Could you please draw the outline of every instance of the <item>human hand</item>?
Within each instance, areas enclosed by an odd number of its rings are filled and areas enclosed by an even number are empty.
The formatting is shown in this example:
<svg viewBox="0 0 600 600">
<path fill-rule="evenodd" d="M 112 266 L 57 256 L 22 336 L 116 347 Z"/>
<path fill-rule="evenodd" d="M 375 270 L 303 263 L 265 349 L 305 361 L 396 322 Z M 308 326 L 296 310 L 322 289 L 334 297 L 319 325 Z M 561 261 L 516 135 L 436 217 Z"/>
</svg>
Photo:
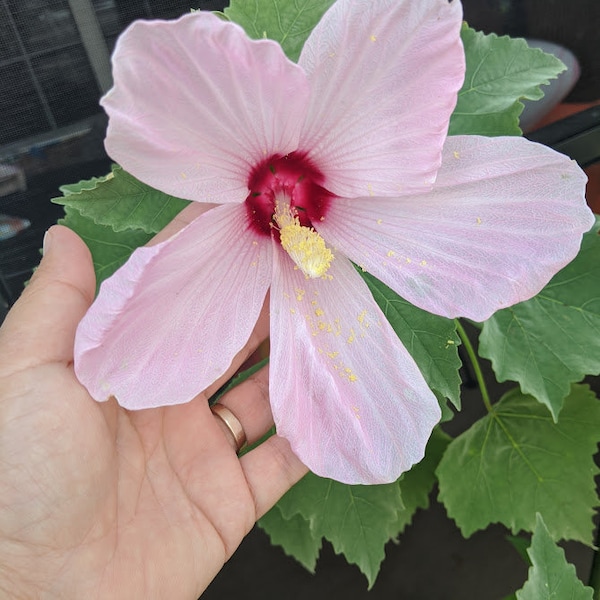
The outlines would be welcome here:
<svg viewBox="0 0 600 600">
<path fill-rule="evenodd" d="M 240 458 L 208 407 L 207 398 L 225 382 L 268 334 L 268 317 L 261 318 L 250 340 L 223 377 L 189 404 L 132 412 L 123 409 L 113 400 L 97 404 L 79 383 L 73 372 L 73 342 L 76 326 L 93 299 L 95 284 L 91 257 L 83 242 L 70 230 L 56 225 L 47 233 L 44 260 L 0 330 L 0 591 L 12 598 L 193 599 L 200 595 L 260 516 L 307 471 L 278 435 Z M 219 400 L 238 416 L 251 443 L 260 438 L 273 425 L 268 400 L 268 372 L 263 369 Z"/>
</svg>

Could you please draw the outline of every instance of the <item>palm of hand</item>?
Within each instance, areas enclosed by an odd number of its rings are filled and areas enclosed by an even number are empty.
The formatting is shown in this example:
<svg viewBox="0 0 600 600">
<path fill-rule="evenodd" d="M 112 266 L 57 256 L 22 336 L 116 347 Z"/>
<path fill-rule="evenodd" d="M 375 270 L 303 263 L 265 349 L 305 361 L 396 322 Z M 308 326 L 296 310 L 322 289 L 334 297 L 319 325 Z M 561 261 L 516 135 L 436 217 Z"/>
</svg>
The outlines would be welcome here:
<svg viewBox="0 0 600 600">
<path fill-rule="evenodd" d="M 0 562 L 0 578 L 41 597 L 79 598 L 86 594 L 114 598 L 195 598 L 203 591 L 257 519 L 305 471 L 283 440 L 275 436 L 240 460 L 210 411 L 204 394 L 188 404 L 132 413 L 120 408 L 114 401 L 100 404 L 93 401 L 75 377 L 69 360 L 18 360 L 19 352 L 23 344 L 16 341 L 13 362 L 0 368 Z M 265 394 L 265 373 L 260 373 L 222 399 L 236 407 L 250 439 L 259 437 L 269 426 L 268 400 Z M 3 347 L 10 344 L 21 321 L 18 308 L 0 337 Z M 36 283 L 45 277 L 42 267 L 20 311 L 30 315 Z M 257 340 L 252 340 L 239 359 L 251 351 Z M 73 323 L 66 333 L 72 348 Z M 61 236 L 72 242 L 72 234 L 59 230 Z M 59 285 L 59 297 L 67 286 Z"/>
</svg>

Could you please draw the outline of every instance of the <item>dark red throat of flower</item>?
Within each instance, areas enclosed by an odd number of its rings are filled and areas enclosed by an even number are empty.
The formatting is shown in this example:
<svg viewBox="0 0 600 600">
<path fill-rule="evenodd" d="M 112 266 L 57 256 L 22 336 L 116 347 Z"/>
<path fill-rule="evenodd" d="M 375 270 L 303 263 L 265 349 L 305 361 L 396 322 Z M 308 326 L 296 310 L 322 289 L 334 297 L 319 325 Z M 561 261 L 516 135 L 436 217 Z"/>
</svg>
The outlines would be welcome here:
<svg viewBox="0 0 600 600">
<path fill-rule="evenodd" d="M 256 166 L 250 175 L 248 185 L 250 192 L 246 200 L 246 205 L 251 225 L 256 232 L 266 235 L 277 235 L 278 228 L 274 218 L 277 202 L 288 202 L 292 214 L 299 219 L 300 226 L 311 227 L 316 222 L 324 219 L 332 194 L 322 187 L 324 180 L 322 173 L 302 154 L 295 152 L 285 156 L 272 156 Z"/>
</svg>

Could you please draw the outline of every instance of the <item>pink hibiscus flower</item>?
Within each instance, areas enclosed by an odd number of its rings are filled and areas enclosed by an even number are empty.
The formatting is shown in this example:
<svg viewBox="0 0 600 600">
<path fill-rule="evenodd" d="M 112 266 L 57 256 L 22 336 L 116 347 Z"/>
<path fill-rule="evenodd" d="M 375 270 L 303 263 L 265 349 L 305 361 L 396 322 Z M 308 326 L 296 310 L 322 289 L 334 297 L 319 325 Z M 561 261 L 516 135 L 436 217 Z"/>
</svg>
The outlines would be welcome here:
<svg viewBox="0 0 600 600">
<path fill-rule="evenodd" d="M 532 297 L 577 253 L 582 235 L 594 222 L 584 200 L 585 177 L 572 161 L 546 148 L 518 138 L 446 137 L 449 119 L 464 77 L 464 54 L 460 40 L 461 8 L 457 0 L 337 0 L 310 35 L 297 65 L 287 59 L 275 41 L 249 39 L 240 27 L 206 13 L 195 13 L 171 22 L 138 22 L 120 38 L 114 56 L 114 87 L 102 101 L 110 119 L 106 145 L 109 154 L 134 176 L 159 190 L 194 201 L 217 204 L 167 241 L 135 251 L 126 265 L 102 285 L 99 295 L 77 331 L 75 358 L 76 375 L 99 402 L 114 394 L 123 407 L 138 409 L 187 402 L 224 373 L 248 339 L 270 289 L 271 356 L 270 397 L 276 428 L 314 473 L 349 483 L 391 482 L 423 457 L 426 442 L 440 417 L 440 408 L 417 366 L 384 317 L 351 261 L 368 271 L 415 305 L 439 315 L 484 320 L 496 310 Z"/>
</svg>

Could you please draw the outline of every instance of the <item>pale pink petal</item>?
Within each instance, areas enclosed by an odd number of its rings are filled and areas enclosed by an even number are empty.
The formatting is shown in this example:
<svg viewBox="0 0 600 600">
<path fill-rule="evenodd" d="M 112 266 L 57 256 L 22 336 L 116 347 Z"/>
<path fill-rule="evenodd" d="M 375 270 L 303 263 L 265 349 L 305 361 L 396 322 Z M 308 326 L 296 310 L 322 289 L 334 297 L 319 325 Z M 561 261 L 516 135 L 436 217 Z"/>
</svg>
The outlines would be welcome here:
<svg viewBox="0 0 600 600">
<path fill-rule="evenodd" d="M 458 0 L 363 0 L 337 0 L 313 31 L 304 47 L 298 63 L 307 71 L 312 89 L 307 123 L 300 140 L 300 146 L 326 176 L 325 188 L 340 196 L 391 195 L 429 188 L 434 181 L 450 117 L 464 78 L 464 53 L 460 38 L 462 11 Z"/>
<path fill-rule="evenodd" d="M 286 154 L 296 149 L 307 106 L 308 84 L 303 70 L 287 59 L 276 42 L 267 40 L 251 41 L 239 26 L 222 20 L 209 13 L 195 12 L 174 21 L 138 21 L 119 38 L 113 58 L 115 87 L 101 101 L 110 117 L 106 145 L 109 155 L 140 180 L 162 191 L 191 200 L 220 203 L 242 201 L 247 193 L 248 175 L 256 163 L 273 154 Z"/>
<path fill-rule="evenodd" d="M 487 319 L 494 311 L 530 298 L 539 292 L 557 272 L 577 255 L 583 233 L 592 226 L 594 219 L 584 200 L 586 176 L 574 162 L 546 147 L 516 137 L 493 138 L 458 136 L 448 138 L 444 151 L 444 161 L 432 192 L 393 199 L 389 198 L 335 199 L 324 221 L 315 225 L 326 240 L 410 302 L 430 312 L 449 317 L 463 316 L 479 321 Z"/>
<path fill-rule="evenodd" d="M 264 236 L 258 237 L 248 229 L 245 207 L 237 205 L 223 205 L 202 215 L 173 237 L 157 245 L 137 249 L 127 263 L 102 285 L 100 294 L 78 327 L 75 344 L 75 373 L 94 398 L 102 402 L 113 394 L 123 407 L 135 409 L 182 403 L 190 400 L 225 372 L 235 355 L 246 343 L 256 322 L 270 283 L 272 267 L 271 241 Z"/>
<path fill-rule="evenodd" d="M 384 483 L 394 481 L 414 464 L 422 459 L 427 441 L 440 416 L 439 405 L 412 358 L 403 346 L 373 299 L 366 285 L 343 255 L 335 258 L 329 271 L 333 279 L 306 279 L 282 250 L 274 251 L 274 274 L 271 292 L 271 346 L 270 391 L 272 410 L 278 434 L 289 440 L 295 453 L 316 474 L 350 484 Z"/>
</svg>

